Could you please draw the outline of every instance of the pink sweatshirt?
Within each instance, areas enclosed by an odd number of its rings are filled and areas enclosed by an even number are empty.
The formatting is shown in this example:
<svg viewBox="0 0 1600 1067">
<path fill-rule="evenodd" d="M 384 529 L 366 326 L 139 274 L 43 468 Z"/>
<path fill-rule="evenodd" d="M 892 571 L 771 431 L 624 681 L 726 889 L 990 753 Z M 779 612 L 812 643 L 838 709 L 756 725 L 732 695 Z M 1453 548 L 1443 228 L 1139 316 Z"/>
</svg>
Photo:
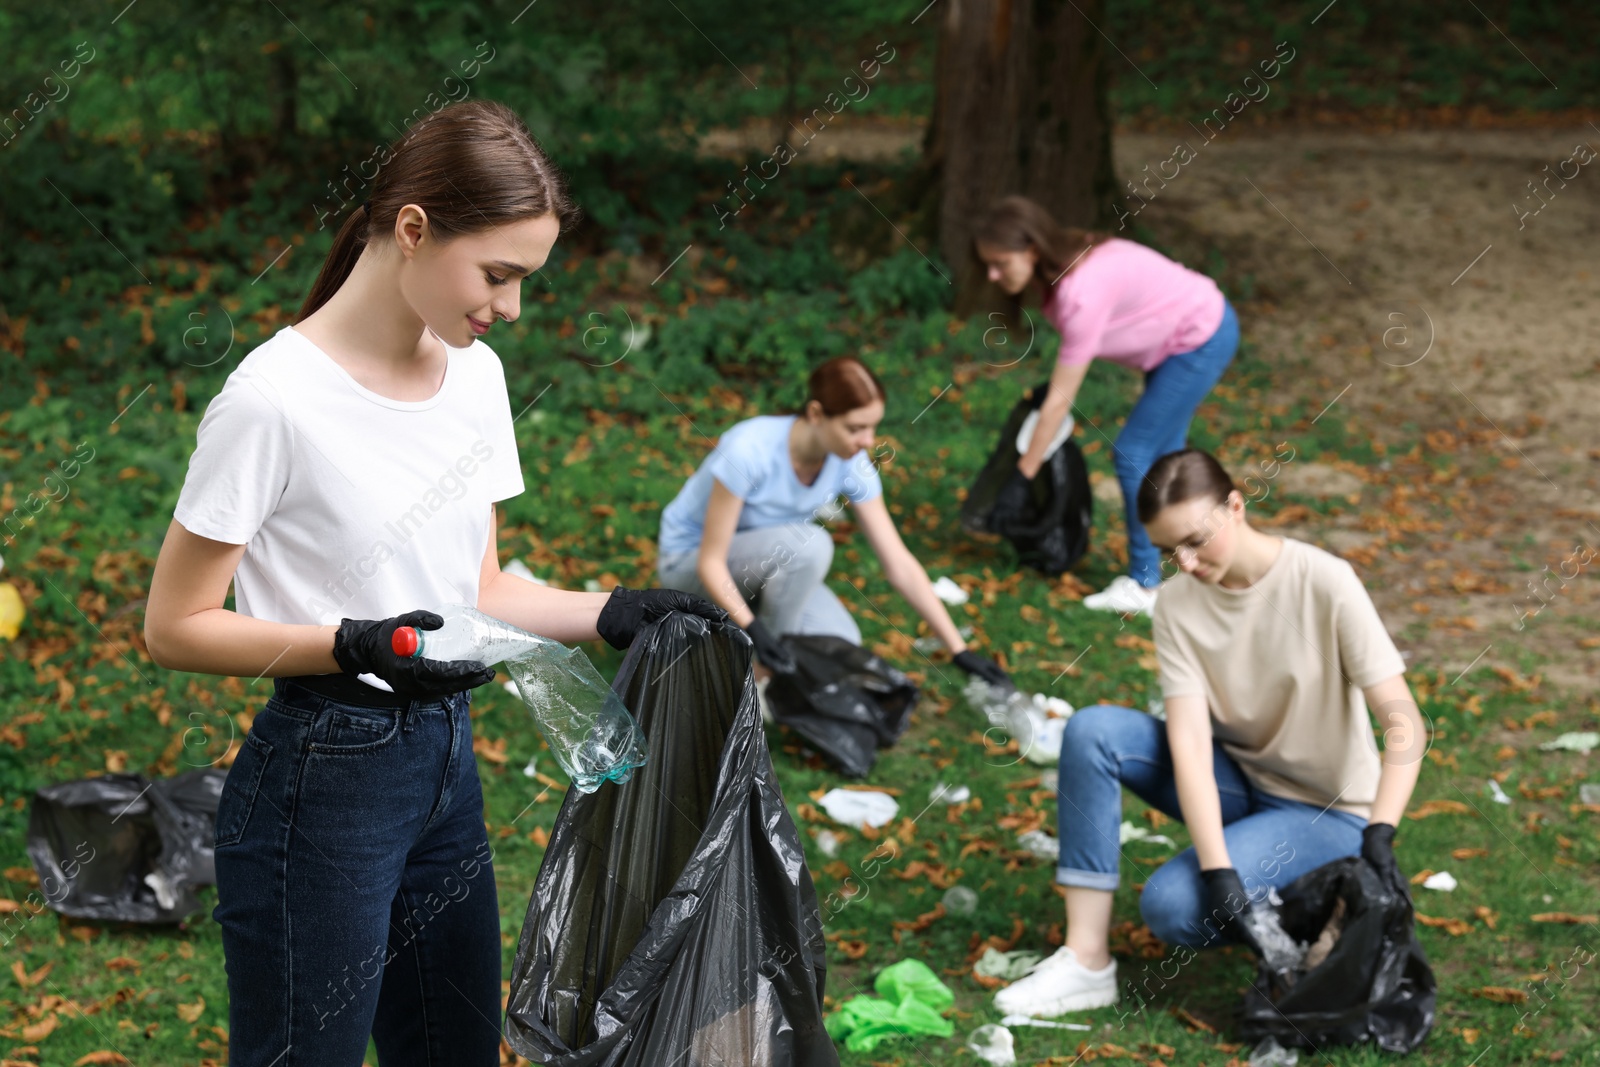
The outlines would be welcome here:
<svg viewBox="0 0 1600 1067">
<path fill-rule="evenodd" d="M 1152 370 L 1173 354 L 1191 351 L 1210 339 L 1222 322 L 1225 298 L 1214 281 L 1138 243 L 1114 237 L 1094 247 L 1050 289 L 1042 311 L 1063 337 L 1057 362 L 1076 366 L 1099 356 L 1140 371 Z"/>
</svg>

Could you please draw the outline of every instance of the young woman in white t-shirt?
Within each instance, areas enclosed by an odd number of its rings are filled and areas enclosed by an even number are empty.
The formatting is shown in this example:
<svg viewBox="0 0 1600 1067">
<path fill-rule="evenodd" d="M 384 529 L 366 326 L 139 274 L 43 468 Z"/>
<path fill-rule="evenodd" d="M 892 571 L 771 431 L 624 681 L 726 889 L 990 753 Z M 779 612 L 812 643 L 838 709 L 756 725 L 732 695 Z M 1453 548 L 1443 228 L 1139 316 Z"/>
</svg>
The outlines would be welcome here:
<svg viewBox="0 0 1600 1067">
<path fill-rule="evenodd" d="M 478 337 L 519 315 L 519 283 L 544 263 L 562 227 L 577 214 L 561 177 L 514 113 L 499 104 L 471 100 L 424 117 L 384 153 L 367 202 L 349 213 L 298 319 L 241 360 L 202 418 L 195 452 L 152 579 L 144 633 L 152 659 L 168 669 L 274 680 L 230 769 L 216 817 L 217 921 L 221 924 L 228 976 L 231 1063 L 259 1067 L 360 1065 L 372 1035 L 384 1064 L 499 1064 L 501 1001 L 499 911 L 469 717 L 470 690 L 495 673 L 475 663 L 400 658 L 389 644 L 398 626 L 439 627 L 436 609 L 456 601 L 565 643 L 602 638 L 623 649 L 642 626 L 674 609 L 722 618 L 719 608 L 679 592 L 618 589 L 611 594 L 556 591 L 499 571 L 494 504 L 524 489 L 501 361 Z"/>
<path fill-rule="evenodd" d="M 825 583 L 833 558 L 834 540 L 816 521 L 844 495 L 890 583 L 929 625 L 963 670 L 998 685 L 1010 685 L 1009 676 L 992 660 L 968 648 L 920 564 L 903 543 L 883 499 L 883 487 L 869 454 L 884 410 L 885 391 L 877 377 L 857 359 L 839 356 L 818 366 L 808 378 L 808 398 L 800 415 L 752 417 L 724 431 L 715 449 L 662 512 L 658 570 L 663 586 L 709 596 L 751 635 L 763 670 L 793 671 L 793 661 L 779 639 L 785 634 L 831 634 L 859 644 L 862 636 L 850 613 Z"/>
<path fill-rule="evenodd" d="M 1066 944 L 1028 976 L 995 995 L 1002 1011 L 1042 1015 L 1107 1006 L 1119 998 L 1115 963 L 1108 952 L 1113 892 L 1119 883 L 1121 790 L 1125 788 L 1188 827 L 1194 845 L 1146 874 L 1140 900 L 1141 915 L 1155 936 L 1185 952 L 1232 940 L 1253 944 L 1245 914 L 1268 893 L 1335 859 L 1360 854 L 1394 895 L 1410 898 L 1392 849 L 1393 836 L 1414 787 L 1427 738 L 1424 722 L 1403 676 L 1404 663 L 1349 563 L 1304 542 L 1262 533 L 1247 522 L 1244 499 L 1215 458 L 1190 448 L 1159 458 L 1142 484 L 1137 504 L 1152 539 L 1181 572 L 1164 583 L 1154 616 L 1154 633 L 1167 723 L 1132 708 L 1104 704 L 1081 709 L 1067 723 L 1060 756 L 1058 882 L 1066 888 Z M 1130 991 L 1142 1001 L 1157 990 L 1130 981 Z M 1371 718 L 1385 731 L 1381 756 L 1373 740 Z"/>
</svg>

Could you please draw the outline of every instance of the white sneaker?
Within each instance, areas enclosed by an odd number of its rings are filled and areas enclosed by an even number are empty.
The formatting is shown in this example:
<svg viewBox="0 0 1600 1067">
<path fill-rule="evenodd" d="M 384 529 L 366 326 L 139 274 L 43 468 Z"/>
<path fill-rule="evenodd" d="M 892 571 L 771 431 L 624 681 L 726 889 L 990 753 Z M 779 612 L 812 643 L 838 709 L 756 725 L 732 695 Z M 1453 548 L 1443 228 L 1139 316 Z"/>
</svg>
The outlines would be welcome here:
<svg viewBox="0 0 1600 1067">
<path fill-rule="evenodd" d="M 995 1007 L 1004 1014 L 1020 1014 L 1035 1017 L 1047 1017 L 1108 1006 L 1117 1002 L 1119 995 L 1114 958 L 1101 971 L 1090 971 L 1079 963 L 1072 949 L 1064 946 L 1039 963 L 1029 975 L 996 992 L 994 999 Z"/>
<path fill-rule="evenodd" d="M 1093 610 L 1104 610 L 1127 614 L 1143 613 L 1150 614 L 1157 595 L 1157 589 L 1144 587 L 1126 574 L 1115 578 L 1105 590 L 1082 598 L 1084 606 Z"/>
</svg>

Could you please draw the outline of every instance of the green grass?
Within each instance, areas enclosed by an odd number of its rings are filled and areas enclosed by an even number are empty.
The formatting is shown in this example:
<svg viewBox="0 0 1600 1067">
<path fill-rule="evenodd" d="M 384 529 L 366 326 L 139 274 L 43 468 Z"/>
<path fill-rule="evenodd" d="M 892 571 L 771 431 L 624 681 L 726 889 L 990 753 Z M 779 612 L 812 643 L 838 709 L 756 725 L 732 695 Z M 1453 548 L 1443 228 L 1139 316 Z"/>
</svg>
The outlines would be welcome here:
<svg viewBox="0 0 1600 1067">
<path fill-rule="evenodd" d="M 530 492 L 503 508 L 502 551 L 568 588 L 592 579 L 650 585 L 658 511 L 728 424 L 796 402 L 806 369 L 829 354 L 860 353 L 889 385 L 884 483 L 905 539 L 929 570 L 977 587 L 1012 577 L 1009 553 L 962 536 L 950 516 L 1020 389 L 1046 377 L 1055 337 L 1042 326 L 1022 362 L 980 322 L 951 319 L 940 279 L 842 179 L 847 175 L 924 248 L 930 247 L 897 197 L 905 172 L 861 167 L 792 168 L 736 226 L 719 231 L 706 207 L 726 179 L 727 164 L 667 159 L 695 213 L 612 237 L 628 254 L 564 241 L 542 277 L 528 283 L 522 320 L 496 337 L 515 411 L 540 398 L 516 429 Z M 30 613 L 18 641 L 0 646 L 0 863 L 10 900 L 29 901 L 24 827 L 33 790 L 116 766 L 167 775 L 221 755 L 264 699 L 267 685 L 161 671 L 141 652 L 142 603 L 204 407 L 239 358 L 288 320 L 327 245 L 269 174 L 246 205 L 177 225 L 196 204 L 177 198 L 129 251 L 153 284 L 148 288 L 65 208 L 39 225 L 70 246 L 65 257 L 41 238 L 5 261 L 29 294 L 1 318 L 8 371 L 0 377 L 0 515 L 41 502 L 0 546 Z M 1439 1023 L 1418 1063 L 1594 1062 L 1595 968 L 1583 967 L 1518 1034 L 1521 1007 L 1472 996 L 1487 985 L 1529 989 L 1525 977 L 1597 943 L 1595 927 L 1532 923 L 1532 914 L 1596 910 L 1596 814 L 1570 811 L 1578 780 L 1599 778 L 1589 758 L 1535 747 L 1563 730 L 1594 729 L 1598 710 L 1481 669 L 1455 680 L 1420 662 L 1408 674 L 1438 732 L 1414 802 L 1470 799 L 1482 813 L 1434 816 L 1402 826 L 1400 856 L 1406 870 L 1450 869 L 1462 882 L 1455 894 L 1418 893 L 1424 913 L 1470 921 L 1470 933 L 1421 930 L 1441 984 Z M 1018 855 L 1002 820 L 1036 808 L 1022 781 L 1036 774 L 974 741 L 984 722 L 958 699 L 956 671 L 918 668 L 926 698 L 910 730 L 869 779 L 902 788 L 902 813 L 915 816 L 936 780 L 968 783 L 983 805 L 949 822 L 942 807 L 921 816 L 893 862 L 866 859 L 878 843 L 850 832 L 836 857 L 810 856 L 832 933 L 867 946 L 857 961 L 830 947 L 830 996 L 867 991 L 878 967 L 912 955 L 940 970 L 962 968 L 972 940 L 1022 929 L 1019 947 L 1044 949 L 1062 911 L 1047 865 Z M 177 930 L 109 927 L 17 911 L 0 953 L 0 1058 L 56 1064 L 115 1047 L 137 1064 L 220 1061 L 228 1006 L 211 890 L 203 910 Z M 1202 407 L 1192 438 L 1240 470 L 1290 441 L 1298 457 L 1374 464 L 1404 454 L 1423 434 L 1409 425 L 1386 451 L 1342 413 L 1316 418 L 1340 386 L 1311 380 L 1316 351 L 1259 352 L 1249 342 L 1249 279 L 1219 259 L 1206 265 L 1241 302 L 1247 344 L 1221 390 Z M 1027 687 L 1086 703 L 1145 704 L 1156 684 L 1137 647 L 1150 625 L 1088 613 L 1061 587 L 1028 573 L 963 616 Z M 1251 969 L 1245 956 L 1215 952 L 1184 965 L 1144 1010 L 1091 1012 L 1092 1034 L 1019 1031 L 1021 1062 L 1073 1056 L 1083 1039 L 1178 1063 L 1228 1063 L 1229 1014 Z M 477 735 L 505 743 L 506 763 L 481 762 L 498 879 L 506 972 L 543 851 L 528 834 L 552 824 L 560 799 L 552 794 L 510 825 L 537 793 L 520 771 L 539 746 L 523 709 L 498 687 L 484 687 L 475 703 Z M 858 538 L 838 553 L 833 584 L 857 613 L 868 643 L 888 648 L 920 630 Z M 1084 387 L 1079 435 L 1093 472 L 1111 476 L 1107 447 L 1136 391 L 1134 377 L 1097 365 Z M 943 891 L 924 879 L 893 876 L 915 860 L 942 865 L 981 896 L 978 912 L 893 939 L 893 923 L 929 911 Z M 1102 507 L 1079 580 L 1097 588 L 1121 571 L 1122 521 Z M 773 757 L 791 806 L 838 779 L 772 734 Z M 974 1063 L 958 1039 L 887 1046 L 846 1063 Z M 1116 902 L 1117 922 L 1138 924 L 1136 884 L 1168 853 L 1134 843 Z M 957 1035 L 996 1018 L 987 991 L 955 975 Z M 1264 399 L 1271 368 L 1308 382 L 1304 397 L 1281 403 Z M 1296 503 L 1330 514 L 1351 505 L 1272 494 L 1259 508 L 1266 517 Z M 644 345 L 611 365 L 628 320 L 650 330 Z M 1514 807 L 1484 803 L 1483 781 L 1503 771 Z M 1331 1064 L 1376 1063 L 1372 1050 L 1327 1050 Z M 1122 947 L 1123 979 L 1139 981 L 1150 962 Z M 655 286 L 649 279 L 689 242 L 698 249 Z M 1177 1009 L 1217 1024 L 1221 1036 L 1188 1032 Z M 85 444 L 94 452 L 73 475 L 52 474 Z M 1404 533 L 1392 548 L 1423 554 L 1426 534 Z M 588 650 L 610 675 L 619 657 L 599 644 Z M 56 1029 L 30 1042 L 22 1029 L 52 1016 Z M 82 203 L 96 219 L 111 215 L 116 199 Z M 1487 848 L 1487 857 L 1454 860 L 1456 848 Z M 1494 929 L 1472 916 L 1480 904 L 1498 915 Z M 846 878 L 865 888 L 845 901 Z M 619 193 L 615 212 L 639 209 Z M 286 241 L 296 249 L 267 270 Z"/>
</svg>

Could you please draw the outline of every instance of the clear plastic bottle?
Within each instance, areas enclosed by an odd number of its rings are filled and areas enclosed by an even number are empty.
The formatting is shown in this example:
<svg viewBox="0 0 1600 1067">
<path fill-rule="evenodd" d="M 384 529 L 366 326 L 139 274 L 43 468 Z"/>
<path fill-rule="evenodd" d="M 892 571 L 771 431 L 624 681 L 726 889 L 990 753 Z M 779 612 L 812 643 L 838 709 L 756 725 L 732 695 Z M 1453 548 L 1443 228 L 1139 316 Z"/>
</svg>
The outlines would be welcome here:
<svg viewBox="0 0 1600 1067">
<path fill-rule="evenodd" d="M 514 680 L 520 696 L 558 763 L 581 792 L 593 792 L 606 781 L 625 782 L 646 760 L 646 743 L 638 724 L 583 651 L 524 630 L 465 605 L 452 605 L 438 612 L 445 624 L 435 631 L 402 626 L 396 630 L 391 643 L 396 655 L 443 660 L 469 660 L 488 665 L 504 663 Z"/>
</svg>

